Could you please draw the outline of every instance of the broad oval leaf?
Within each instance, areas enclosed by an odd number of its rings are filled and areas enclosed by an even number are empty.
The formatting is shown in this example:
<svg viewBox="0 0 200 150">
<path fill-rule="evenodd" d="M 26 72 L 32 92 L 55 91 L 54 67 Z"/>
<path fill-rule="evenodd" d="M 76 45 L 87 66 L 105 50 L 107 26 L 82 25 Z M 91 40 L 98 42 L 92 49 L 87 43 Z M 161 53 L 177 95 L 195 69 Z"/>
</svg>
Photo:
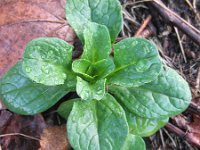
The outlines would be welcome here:
<svg viewBox="0 0 200 150">
<path fill-rule="evenodd" d="M 82 78 L 78 77 L 77 76 L 77 81 L 76 90 L 77 94 L 84 100 L 91 100 L 95 99 L 96 100 L 100 100 L 104 97 L 105 93 L 105 89 L 106 79 L 102 79 L 98 80 L 93 83 L 89 83 L 89 82 L 83 80 Z"/>
<path fill-rule="evenodd" d="M 57 102 L 65 95 L 70 91 L 74 90 L 75 88 L 76 81 L 74 77 L 72 78 L 67 82 L 63 85 L 55 86 L 47 86 L 40 84 L 34 82 L 28 78 L 25 74 L 22 69 L 22 62 L 20 61 L 5 74 L 1 80 L 1 84 L 0 89 L 1 97 L 4 103 L 8 109 L 14 112 L 25 115 L 32 115 L 46 110 L 52 106 Z"/>
<path fill-rule="evenodd" d="M 122 150 L 146 150 L 146 148 L 144 140 L 139 136 L 131 134 L 129 134 L 126 139 L 124 146 L 123 146 Z"/>
<path fill-rule="evenodd" d="M 23 68 L 28 77 L 34 81 L 42 84 L 51 86 L 55 85 L 64 84 L 64 82 L 68 77 L 71 73 L 72 53 L 73 46 L 70 45 L 63 40 L 56 38 L 40 38 L 33 40 L 27 44 L 24 55 L 23 62 Z"/>
<path fill-rule="evenodd" d="M 84 46 L 84 50 L 82 55 L 81 58 L 84 59 L 88 60 L 93 63 L 97 62 L 103 59 L 108 59 L 111 51 L 111 46 L 110 37 L 108 29 L 104 26 L 99 24 L 93 23 L 89 23 L 84 31 L 84 39 L 85 41 Z"/>
<path fill-rule="evenodd" d="M 82 99 L 78 98 L 75 98 L 77 99 L 71 99 L 64 102 L 60 104 L 59 109 L 58 107 L 57 111 L 59 115 L 67 120 L 69 116 L 73 106 L 74 102 L 76 102 Z"/>
<path fill-rule="evenodd" d="M 167 69 L 163 69 L 162 73 L 159 75 L 157 79 L 152 82 L 139 87 L 133 88 L 128 88 L 116 86 L 113 86 L 109 88 L 111 93 L 115 96 L 115 98 L 121 102 L 127 108 L 132 112 L 138 115 L 139 116 L 147 118 L 154 118 L 169 117 L 174 116 L 184 111 L 188 106 L 191 100 L 191 94 L 190 89 L 187 82 L 174 70 L 170 68 L 165 68 Z"/>
<path fill-rule="evenodd" d="M 77 1 L 72 0 L 68 0 L 66 6 L 66 16 L 69 23 L 74 29 L 79 38 L 83 41 L 84 41 L 83 34 L 83 28 L 86 27 L 89 22 L 95 22 L 99 24 L 104 25 L 108 28 L 112 42 L 113 44 L 121 29 L 122 25 L 122 18 L 121 5 L 119 1 L 117 0 L 100 0 L 102 1 L 96 0 L 75 0 Z"/>
<path fill-rule="evenodd" d="M 146 83 L 153 81 L 159 74 L 161 70 L 161 63 L 156 46 L 154 44 L 147 40 L 142 38 L 128 38 L 114 45 L 114 62 L 116 66 L 116 68 L 109 80 L 110 83 L 127 87 L 133 87 L 140 86 Z"/>
<path fill-rule="evenodd" d="M 152 135 L 165 125 L 166 125 L 169 119 L 168 117 L 166 118 L 151 119 L 145 118 L 140 117 L 134 114 L 127 110 L 125 110 L 126 114 L 126 117 L 128 122 L 129 128 L 129 132 L 134 135 L 137 135 L 143 137 L 147 137 Z"/>
<path fill-rule="evenodd" d="M 68 119 L 67 126 L 68 135 L 71 146 L 76 150 L 111 150 L 109 149 L 117 150 L 121 150 L 122 147 L 128 134 L 128 127 L 126 119 L 124 110 L 122 108 L 112 96 L 108 94 L 100 101 L 81 101 L 75 102 L 72 110 Z"/>
</svg>

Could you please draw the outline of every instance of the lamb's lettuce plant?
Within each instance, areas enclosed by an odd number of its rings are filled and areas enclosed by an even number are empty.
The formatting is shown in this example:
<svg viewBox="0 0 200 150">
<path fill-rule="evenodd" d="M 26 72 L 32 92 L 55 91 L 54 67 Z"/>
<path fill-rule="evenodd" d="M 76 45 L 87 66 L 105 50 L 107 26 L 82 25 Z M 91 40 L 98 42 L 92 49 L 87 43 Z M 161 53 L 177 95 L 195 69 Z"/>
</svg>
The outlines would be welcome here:
<svg viewBox="0 0 200 150">
<path fill-rule="evenodd" d="M 163 65 L 160 60 L 156 46 L 151 42 L 142 38 L 127 38 L 115 44 L 115 40 L 121 29 L 122 23 L 122 19 L 121 6 L 118 0 L 68 0 L 66 6 L 66 12 L 68 21 L 73 28 L 84 45 L 83 52 L 80 58 L 76 60 L 72 60 L 72 54 L 73 46 L 62 40 L 57 38 L 39 38 L 31 41 L 26 47 L 23 58 L 4 75 L 1 79 L 1 97 L 7 108 L 14 112 L 25 115 L 33 115 L 45 111 L 56 103 L 65 95 L 70 91 L 76 91 L 80 98 L 68 100 L 59 106 L 58 113 L 67 120 L 67 132 L 70 144 L 76 150 L 141 150 L 145 149 L 145 144 L 142 138 L 153 134 L 167 123 L 169 118 L 182 112 L 188 107 L 191 99 L 191 93 L 187 82 L 174 70 Z M 114 55 L 110 55 L 113 49 Z"/>
</svg>

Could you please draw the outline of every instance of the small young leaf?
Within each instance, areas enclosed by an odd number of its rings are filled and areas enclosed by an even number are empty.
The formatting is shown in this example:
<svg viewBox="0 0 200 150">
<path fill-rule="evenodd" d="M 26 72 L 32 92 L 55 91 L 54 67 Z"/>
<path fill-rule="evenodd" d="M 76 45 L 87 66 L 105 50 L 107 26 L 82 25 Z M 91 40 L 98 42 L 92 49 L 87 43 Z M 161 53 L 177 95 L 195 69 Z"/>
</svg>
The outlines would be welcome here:
<svg viewBox="0 0 200 150">
<path fill-rule="evenodd" d="M 93 72 L 94 68 L 91 62 L 87 60 L 83 59 L 79 59 L 74 61 L 73 60 L 72 66 L 72 70 L 80 76 L 85 79 L 89 81 L 91 80 L 95 77 L 95 73 Z"/>
<path fill-rule="evenodd" d="M 146 148 L 144 140 L 139 136 L 131 134 L 129 134 L 126 139 L 125 143 L 122 149 L 123 150 L 146 150 L 145 146 Z"/>
<path fill-rule="evenodd" d="M 88 83 L 88 82 L 83 80 L 82 78 L 78 77 L 77 76 L 77 81 L 76 90 L 77 94 L 84 100 L 91 100 L 95 99 L 96 100 L 100 100 L 104 97 L 105 93 L 105 87 L 106 79 L 102 79 L 98 80 L 94 83 Z"/>
<path fill-rule="evenodd" d="M 154 44 L 145 39 L 141 38 L 128 38 L 114 45 L 114 62 L 116 66 L 116 68 L 109 80 L 110 83 L 127 87 L 133 87 L 140 86 L 146 83 L 153 81 L 159 75 L 161 68 L 161 61 L 160 61 L 157 49 Z"/>
<path fill-rule="evenodd" d="M 64 84 L 65 79 L 69 78 L 71 74 L 72 52 L 73 47 L 64 41 L 60 39 L 56 38 L 38 38 L 29 42 L 25 50 L 23 62 L 23 68 L 28 77 L 34 81 L 42 84 L 51 86 L 55 85 Z"/>
<path fill-rule="evenodd" d="M 107 94 L 101 101 L 94 101 L 96 100 L 88 101 L 81 101 L 75 102 L 72 110 L 68 119 L 67 126 L 68 135 L 70 143 L 75 150 L 111 150 L 109 149 L 117 150 L 121 150 L 122 147 L 128 134 L 128 127 L 126 119 L 124 110 L 122 108 L 112 96 Z"/>
<path fill-rule="evenodd" d="M 66 101 L 61 104 L 57 110 L 57 111 L 59 115 L 67 120 L 69 116 L 73 106 L 74 102 L 76 102 L 82 99 L 78 98 L 75 98 L 77 99 L 71 99 Z"/>
<path fill-rule="evenodd" d="M 91 80 L 95 78 L 100 79 L 105 77 L 113 71 L 115 67 L 114 63 L 112 59 L 108 58 L 109 59 L 104 59 L 93 64 L 87 60 L 83 59 L 75 60 L 72 65 L 72 67 L 73 71 L 79 74 L 79 75 L 85 79 L 90 81 Z"/>
<path fill-rule="evenodd" d="M 70 91 L 75 89 L 75 85 L 76 81 L 73 77 L 67 82 L 63 85 L 57 86 L 47 86 L 40 84 L 34 82 L 27 77 L 26 76 L 22 69 L 22 62 L 20 61 L 6 73 L 1 80 L 1 84 L 0 89 L 1 97 L 4 103 L 8 109 L 14 112 L 25 115 L 32 115 L 46 110 L 52 106 L 57 102 L 66 94 Z"/>
<path fill-rule="evenodd" d="M 72 0 L 68 0 L 66 6 L 66 16 L 69 23 L 74 29 L 81 40 L 84 41 L 83 34 L 83 28 L 86 27 L 89 22 L 95 22 L 99 24 L 104 25 L 108 28 L 111 38 L 113 44 L 115 40 L 121 29 L 122 25 L 122 18 L 121 5 L 119 1 L 117 0 L 100 0 L 102 1 L 96 0 L 75 0 L 77 1 Z"/>
<path fill-rule="evenodd" d="M 115 97 L 118 100 L 126 107 L 132 112 L 138 115 L 139 116 L 147 118 L 153 118 L 170 117 L 178 114 L 184 111 L 188 106 L 191 100 L 191 93 L 188 84 L 177 72 L 170 68 L 166 68 L 166 70 L 163 69 L 162 73 L 159 75 L 157 79 L 152 82 L 139 87 L 134 88 L 130 88 L 120 87 L 114 86 L 110 87 L 110 91 Z"/>
<path fill-rule="evenodd" d="M 110 58 L 106 59 L 104 59 L 95 63 L 93 66 L 94 66 L 94 70 L 96 74 L 98 79 L 100 78 L 104 78 L 110 74 L 115 68 L 115 65 L 112 59 Z"/>
<path fill-rule="evenodd" d="M 147 137 L 152 135 L 165 125 L 167 123 L 169 119 L 168 117 L 166 118 L 152 119 L 144 118 L 137 116 L 129 111 L 127 110 L 125 110 L 126 114 L 126 117 L 128 122 L 129 128 L 129 132 L 132 134 L 137 135 L 143 137 Z"/>
<path fill-rule="evenodd" d="M 111 50 L 111 45 L 109 32 L 106 26 L 97 24 L 95 23 L 89 23 L 87 27 L 84 31 L 84 37 L 85 41 L 84 50 L 82 55 L 81 58 L 84 59 L 88 60 L 94 64 L 96 62 L 100 61 L 100 60 L 109 58 L 109 57 Z"/>
</svg>

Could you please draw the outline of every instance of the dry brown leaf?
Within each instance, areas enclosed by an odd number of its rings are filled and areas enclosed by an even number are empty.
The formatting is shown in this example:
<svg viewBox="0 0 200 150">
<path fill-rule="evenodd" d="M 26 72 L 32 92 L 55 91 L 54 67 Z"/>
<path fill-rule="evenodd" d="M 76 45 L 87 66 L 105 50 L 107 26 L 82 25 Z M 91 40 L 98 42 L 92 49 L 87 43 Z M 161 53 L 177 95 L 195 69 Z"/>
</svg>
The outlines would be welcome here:
<svg viewBox="0 0 200 150">
<path fill-rule="evenodd" d="M 0 111 L 6 109 L 6 107 L 0 99 Z"/>
<path fill-rule="evenodd" d="M 51 127 L 44 129 L 43 133 L 41 137 L 41 142 L 40 140 L 41 149 L 39 150 L 71 150 L 71 148 L 68 141 L 67 142 L 66 133 L 66 127 L 64 126 L 55 126 Z"/>
<path fill-rule="evenodd" d="M 73 43 L 75 35 L 71 27 L 70 28 L 65 19 L 65 11 L 64 13 L 65 0 L 0 0 L 0 11 L 1 9 L 0 18 L 0 73 L 0 77 L 12 66 L 21 58 L 26 44 L 31 40 L 38 37 L 47 37 L 45 36 L 54 37 L 58 37 L 63 39 L 68 42 Z"/>
<path fill-rule="evenodd" d="M 193 114 L 193 121 L 192 122 L 188 124 L 188 131 L 191 135 L 193 137 L 197 139 L 198 143 L 200 143 L 200 116 L 196 115 Z"/>
<path fill-rule="evenodd" d="M 0 110 L 0 135 L 3 134 L 5 129 L 11 120 L 13 116 L 14 115 L 10 112 L 6 110 Z"/>
<path fill-rule="evenodd" d="M 16 135 L 12 134 L 14 133 L 18 133 L 29 136 L 29 137 L 38 138 L 39 138 L 45 127 L 46 129 L 46 124 L 43 118 L 40 114 L 33 116 L 25 116 L 14 114 L 6 110 L 2 110 L 1 112 L 0 110 L 0 135 L 10 134 L 12 135 L 6 136 L 1 138 L 0 142 L 0 146 L 1 144 L 3 150 L 36 150 L 41 147 L 38 140 L 34 140 L 30 138 L 24 136 Z"/>
</svg>

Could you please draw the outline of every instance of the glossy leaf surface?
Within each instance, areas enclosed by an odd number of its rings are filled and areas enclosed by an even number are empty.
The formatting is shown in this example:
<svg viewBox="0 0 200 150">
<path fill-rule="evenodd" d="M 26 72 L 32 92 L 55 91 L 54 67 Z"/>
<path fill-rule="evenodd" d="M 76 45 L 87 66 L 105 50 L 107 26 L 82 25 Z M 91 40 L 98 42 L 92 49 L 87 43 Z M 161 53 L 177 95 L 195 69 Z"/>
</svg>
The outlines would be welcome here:
<svg viewBox="0 0 200 150">
<path fill-rule="evenodd" d="M 63 85 L 57 86 L 47 86 L 40 84 L 36 83 L 29 79 L 23 71 L 22 68 L 22 62 L 20 61 L 5 74 L 1 80 L 1 84 L 0 88 L 1 92 L 1 97 L 4 103 L 8 109 L 14 112 L 21 114 L 28 115 L 32 115 L 46 110 L 52 106 L 57 102 L 66 94 L 70 91 L 74 90 L 75 88 L 75 83 L 76 83 L 74 78 L 71 78 L 71 80 Z"/>
<path fill-rule="evenodd" d="M 77 76 L 77 81 L 76 90 L 77 94 L 84 100 L 90 100 L 94 99 L 96 100 L 100 100 L 104 97 L 105 93 L 105 87 L 106 79 L 97 80 L 97 81 L 93 83 L 89 83 L 89 82 L 83 80 L 82 78 L 78 77 Z"/>
<path fill-rule="evenodd" d="M 174 70 L 169 68 L 165 68 L 156 80 L 152 82 L 139 87 L 133 88 L 128 88 L 116 86 L 110 87 L 110 91 L 115 97 L 118 100 L 126 106 L 129 110 L 130 111 L 138 115 L 139 116 L 147 118 L 153 118 L 168 117 L 176 115 L 184 111 L 188 106 L 190 102 L 191 98 L 191 94 L 190 89 L 187 82 Z"/>
<path fill-rule="evenodd" d="M 87 27 L 88 22 L 95 22 L 102 25 L 105 25 L 108 29 L 111 37 L 112 43 L 114 42 L 121 29 L 122 25 L 122 17 L 121 6 L 118 0 L 72 0 L 68 0 L 66 6 L 66 16 L 69 23 L 75 30 L 77 34 L 82 41 L 84 41 L 83 34 L 83 28 Z"/>
<path fill-rule="evenodd" d="M 126 139 L 126 141 L 122 149 L 123 150 L 143 150 L 147 149 L 145 147 L 145 143 L 143 139 L 139 136 L 131 134 L 129 134 Z"/>
<path fill-rule="evenodd" d="M 27 46 L 26 47 L 23 60 L 23 68 L 28 77 L 34 81 L 42 84 L 51 86 L 55 85 L 64 84 L 65 80 L 70 76 L 73 74 L 69 71 L 71 71 L 72 55 L 72 49 L 74 48 L 63 40 L 56 38 L 39 38 L 29 42 Z"/>
<path fill-rule="evenodd" d="M 94 69 L 97 75 L 97 78 L 104 78 L 110 74 L 115 68 L 115 65 L 112 59 L 110 58 L 106 59 L 104 59 L 95 63 L 94 65 Z"/>
<path fill-rule="evenodd" d="M 94 68 L 91 62 L 87 60 L 83 59 L 80 59 L 73 61 L 72 66 L 72 70 L 80 76 L 86 80 L 90 80 L 89 81 L 93 79 L 95 76 Z"/>
<path fill-rule="evenodd" d="M 59 115 L 67 120 L 72 109 L 74 102 L 76 102 L 82 99 L 78 98 L 76 99 L 71 99 L 64 102 L 60 104 L 59 109 L 58 107 L 57 111 Z"/>
<path fill-rule="evenodd" d="M 114 62 L 116 66 L 115 70 L 110 78 L 110 83 L 127 87 L 133 87 L 140 86 L 146 83 L 153 81 L 159 75 L 161 68 L 161 64 L 158 53 L 157 49 L 154 44 L 147 40 L 142 38 L 128 38 L 114 45 Z"/>
<path fill-rule="evenodd" d="M 93 64 L 87 60 L 83 59 L 75 60 L 72 65 L 72 67 L 73 71 L 77 73 L 81 76 L 86 79 L 91 80 L 95 78 L 100 79 L 98 78 L 103 78 L 105 77 L 113 71 L 115 67 L 114 63 L 112 59 L 108 58 L 109 59 L 104 59 Z"/>
<path fill-rule="evenodd" d="M 84 31 L 84 37 L 85 41 L 84 46 L 84 50 L 82 55 L 81 58 L 84 59 L 88 60 L 93 63 L 97 62 L 103 59 L 107 59 L 109 57 L 111 50 L 111 45 L 109 32 L 106 26 L 101 25 L 94 23 L 89 23 L 87 27 Z"/>
<path fill-rule="evenodd" d="M 107 150 L 112 149 L 117 150 L 121 150 L 122 147 L 128 134 L 128 128 L 125 113 L 122 108 L 112 96 L 108 94 L 100 101 L 81 101 L 75 102 L 71 113 L 70 114 L 67 125 L 67 128 L 69 140 L 72 146 L 76 150 Z"/>
<path fill-rule="evenodd" d="M 163 118 L 153 119 L 144 118 L 137 116 L 129 111 L 127 109 L 126 111 L 125 110 L 126 114 L 126 115 L 129 127 L 129 132 L 134 135 L 137 135 L 143 137 L 147 137 L 152 135 L 165 125 L 168 121 L 168 118 L 162 119 Z"/>
</svg>

